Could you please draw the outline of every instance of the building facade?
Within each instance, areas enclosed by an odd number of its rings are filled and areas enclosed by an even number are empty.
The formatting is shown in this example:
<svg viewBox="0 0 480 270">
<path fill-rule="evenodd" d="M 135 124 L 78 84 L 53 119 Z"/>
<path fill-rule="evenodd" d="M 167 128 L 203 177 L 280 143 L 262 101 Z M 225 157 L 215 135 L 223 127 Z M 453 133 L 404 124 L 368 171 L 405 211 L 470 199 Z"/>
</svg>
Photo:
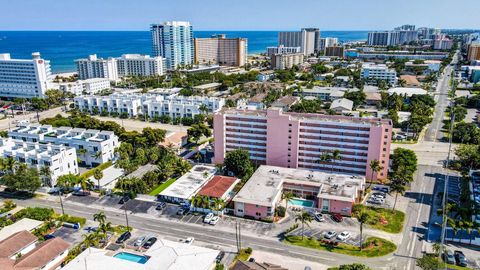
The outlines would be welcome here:
<svg viewBox="0 0 480 270">
<path fill-rule="evenodd" d="M 85 165 L 93 167 L 114 159 L 114 149 L 119 146 L 118 137 L 113 132 L 109 131 L 89 130 L 82 128 L 61 127 L 55 128 L 49 125 L 31 124 L 20 124 L 18 127 L 8 130 L 8 137 L 26 142 L 37 143 L 50 143 L 53 145 L 63 145 L 66 147 L 71 147 L 75 149 L 81 165 Z"/>
<path fill-rule="evenodd" d="M 205 112 L 201 110 L 202 105 L 206 106 L 210 112 L 217 112 L 224 106 L 225 102 L 224 98 L 219 98 L 203 96 L 189 96 L 189 97 L 174 95 L 152 95 L 146 94 L 142 95 L 134 94 L 114 94 L 109 96 L 83 96 L 74 98 L 75 107 L 82 111 L 93 113 L 106 112 L 110 114 L 114 113 L 121 114 L 125 114 L 131 117 L 135 117 L 139 115 L 148 115 L 148 117 L 153 118 L 167 115 L 174 119 L 188 117 L 192 118 L 199 114 L 204 114 Z"/>
<path fill-rule="evenodd" d="M 90 79 L 84 80 L 79 80 L 75 82 L 61 83 L 59 85 L 59 90 L 66 92 L 72 93 L 75 95 L 81 95 L 85 93 L 88 94 L 95 94 L 100 92 L 103 90 L 107 90 L 111 88 L 110 81 L 104 78 L 94 78 Z"/>
<path fill-rule="evenodd" d="M 214 162 L 218 164 L 223 163 L 226 152 L 238 149 L 245 149 L 249 151 L 251 159 L 256 163 L 289 168 L 300 168 L 316 170 L 320 170 L 371 177 L 372 172 L 369 165 L 372 160 L 378 160 L 383 168 L 380 172 L 372 174 L 374 179 L 383 179 L 387 178 L 392 129 L 392 124 L 390 120 L 314 114 L 304 114 L 283 112 L 279 109 L 274 108 L 266 110 L 238 110 L 234 109 L 224 110 L 214 115 L 214 143 L 215 153 Z M 332 152 L 339 149 L 342 159 L 325 163 L 318 163 L 319 158 L 322 153 Z"/>
<path fill-rule="evenodd" d="M 476 60 L 480 60 L 480 43 L 473 43 L 468 46 L 467 56 L 467 60 L 471 62 Z"/>
<path fill-rule="evenodd" d="M 276 47 L 267 47 L 267 56 L 270 57 L 273 55 L 278 54 L 283 54 L 296 53 L 300 53 L 301 51 L 301 47 L 286 47 L 282 45 L 280 45 Z"/>
<path fill-rule="evenodd" d="M 366 63 L 362 65 L 361 74 L 361 78 L 367 80 L 371 82 L 374 82 L 378 80 L 383 80 L 387 82 L 388 84 L 392 85 L 396 85 L 397 81 L 398 80 L 396 71 L 393 69 L 389 69 L 386 65 L 382 64 L 381 64 Z"/>
<path fill-rule="evenodd" d="M 118 75 L 121 77 L 126 76 L 151 76 L 156 75 L 160 76 L 165 74 L 165 68 L 166 62 L 165 58 L 159 56 L 157 57 L 150 57 L 149 55 L 129 54 L 125 54 L 115 60 L 117 60 Z"/>
<path fill-rule="evenodd" d="M 152 46 L 153 56 L 160 56 L 165 58 L 166 60 L 167 69 L 176 69 L 181 66 L 192 65 L 194 62 L 194 53 L 193 28 L 189 22 L 175 21 L 169 21 L 162 24 L 151 24 Z"/>
<path fill-rule="evenodd" d="M 271 65 L 272 69 L 279 70 L 287 69 L 291 68 L 295 65 L 299 65 L 304 63 L 304 54 L 302 53 L 291 53 L 289 54 L 276 54 L 271 56 Z"/>
<path fill-rule="evenodd" d="M 306 55 L 310 55 L 315 53 L 320 50 L 320 32 L 318 28 L 304 28 L 299 31 L 279 32 L 278 35 L 278 45 L 280 46 L 282 45 L 286 47 L 301 47 L 301 52 Z"/>
<path fill-rule="evenodd" d="M 342 46 L 335 46 L 331 47 L 326 47 L 325 50 L 325 56 L 336 57 L 344 57 L 344 47 Z"/>
<path fill-rule="evenodd" d="M 19 163 L 26 164 L 30 167 L 35 168 L 39 170 L 43 167 L 48 167 L 51 173 L 49 179 L 43 179 L 45 184 L 48 186 L 54 186 L 59 176 L 70 174 L 77 174 L 79 173 L 77 161 L 77 155 L 75 149 L 72 147 L 67 147 L 63 145 L 45 144 L 38 142 L 28 142 L 20 139 L 2 138 L 0 141 L 0 155 L 4 158 L 10 157 L 14 159 Z"/>
<path fill-rule="evenodd" d="M 319 50 L 323 52 L 324 51 L 326 47 L 333 47 L 339 45 L 338 38 L 328 37 L 325 38 L 320 38 L 320 41 Z"/>
<path fill-rule="evenodd" d="M 195 56 L 195 64 L 217 64 L 223 66 L 244 66 L 247 61 L 247 53 L 248 43 L 246 38 L 228 38 L 224 35 L 216 35 L 209 38 L 194 38 Z"/>
<path fill-rule="evenodd" d="M 115 58 L 107 58 L 109 59 L 97 58 L 97 54 L 89 55 L 89 58 L 79 59 L 75 60 L 79 77 L 80 80 L 84 80 L 94 78 L 105 78 L 111 81 L 116 81 L 119 79 L 117 66 L 117 62 Z"/>
<path fill-rule="evenodd" d="M 32 53 L 32 59 L 12 59 L 9 53 L 0 54 L 0 97 L 21 98 L 29 98 L 38 97 L 43 98 L 46 92 L 49 88 L 52 82 L 52 77 L 50 65 L 50 61 L 42 59 L 39 52 Z"/>
</svg>

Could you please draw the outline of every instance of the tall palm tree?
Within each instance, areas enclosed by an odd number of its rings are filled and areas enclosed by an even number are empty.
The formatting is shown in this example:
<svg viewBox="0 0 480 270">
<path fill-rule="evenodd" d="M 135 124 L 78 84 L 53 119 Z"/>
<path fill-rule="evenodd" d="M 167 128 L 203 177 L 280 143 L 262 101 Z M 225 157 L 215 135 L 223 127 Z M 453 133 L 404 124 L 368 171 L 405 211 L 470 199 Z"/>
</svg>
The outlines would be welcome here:
<svg viewBox="0 0 480 270">
<path fill-rule="evenodd" d="M 302 212 L 296 215 L 295 218 L 295 222 L 301 222 L 302 226 L 302 241 L 304 238 L 304 227 L 305 225 L 309 226 L 309 223 L 311 223 L 313 219 L 311 215 L 307 212 L 306 211 L 302 211 Z"/>
<path fill-rule="evenodd" d="M 103 177 L 103 173 L 101 169 L 95 168 L 93 172 L 93 175 L 96 180 L 97 180 L 98 188 L 100 191 L 100 181 Z"/>
<path fill-rule="evenodd" d="M 206 104 L 202 104 L 199 106 L 199 110 L 202 112 L 204 112 L 208 117 L 209 110 L 208 106 Z"/>
<path fill-rule="evenodd" d="M 376 159 L 375 159 L 371 161 L 369 165 L 371 170 L 371 177 L 368 188 L 371 186 L 374 178 L 374 174 L 375 174 L 382 170 L 383 168 L 380 164 L 380 162 Z"/>
<path fill-rule="evenodd" d="M 336 161 L 342 159 L 340 150 L 336 149 L 335 150 L 334 149 L 330 155 L 332 162 L 331 169 L 332 174 L 333 172 L 333 168 L 335 164 Z"/>
<path fill-rule="evenodd" d="M 44 179 L 44 184 L 47 186 L 51 187 L 51 175 L 52 173 L 49 167 L 47 166 L 42 166 L 39 171 L 39 173 Z"/>
<path fill-rule="evenodd" d="M 91 190 L 94 185 L 92 181 L 88 178 L 84 177 L 78 177 L 77 179 L 77 183 L 75 183 L 81 187 L 83 191 L 87 191 Z"/>
<path fill-rule="evenodd" d="M 106 219 L 106 216 L 104 212 L 97 212 L 99 213 L 95 213 L 93 216 L 94 221 L 100 222 L 98 223 L 101 224 L 105 223 Z"/>
<path fill-rule="evenodd" d="M 367 223 L 370 219 L 371 218 L 368 212 L 364 211 L 362 211 L 357 215 L 357 219 L 360 225 L 360 239 L 359 246 L 360 250 L 362 250 L 363 244 L 363 227 L 364 223 Z"/>
<path fill-rule="evenodd" d="M 94 246 L 94 247 L 98 246 L 99 242 L 99 238 L 97 233 L 90 233 L 85 235 L 84 234 L 83 243 L 85 247 L 86 248 L 90 248 L 88 247 Z"/>
<path fill-rule="evenodd" d="M 331 157 L 330 153 L 326 152 L 322 152 L 319 157 L 319 160 L 317 162 L 321 164 L 327 164 L 331 162 L 332 161 L 332 157 Z"/>
<path fill-rule="evenodd" d="M 96 152 L 90 156 L 96 159 L 100 159 L 102 157 L 103 153 L 100 151 L 98 151 Z M 85 149 L 80 149 L 83 150 Z"/>
<path fill-rule="evenodd" d="M 282 195 L 282 199 L 285 200 L 285 207 L 286 211 L 288 209 L 288 205 L 289 201 L 293 199 L 294 198 L 294 194 L 290 192 L 283 192 Z"/>
<path fill-rule="evenodd" d="M 63 189 L 67 190 L 70 189 L 75 186 L 75 185 L 78 181 L 78 176 L 77 176 L 73 174 L 67 174 L 59 177 L 57 180 L 56 186 Z"/>
</svg>

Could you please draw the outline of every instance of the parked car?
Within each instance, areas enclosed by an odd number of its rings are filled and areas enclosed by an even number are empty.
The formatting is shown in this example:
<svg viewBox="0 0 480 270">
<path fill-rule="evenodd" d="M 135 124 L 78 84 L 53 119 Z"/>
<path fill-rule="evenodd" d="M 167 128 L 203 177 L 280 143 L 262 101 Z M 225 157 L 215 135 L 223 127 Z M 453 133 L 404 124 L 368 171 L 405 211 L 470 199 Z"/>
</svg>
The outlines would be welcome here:
<svg viewBox="0 0 480 270">
<path fill-rule="evenodd" d="M 49 189 L 48 194 L 55 195 L 59 194 L 61 190 L 60 188 L 56 187 Z"/>
<path fill-rule="evenodd" d="M 148 249 L 157 241 L 157 238 L 156 237 L 152 237 L 150 238 L 143 244 L 143 248 Z"/>
<path fill-rule="evenodd" d="M 351 237 L 351 233 L 346 231 L 344 231 L 340 233 L 337 237 L 338 240 L 344 241 L 350 238 Z"/>
<path fill-rule="evenodd" d="M 209 224 L 212 225 L 216 225 L 220 219 L 220 218 L 219 216 L 215 216 L 210 220 Z"/>
<path fill-rule="evenodd" d="M 184 215 L 188 213 L 188 210 L 184 208 L 179 208 L 177 212 L 177 215 Z"/>
<path fill-rule="evenodd" d="M 386 197 L 386 193 L 380 192 L 375 192 L 371 194 L 373 195 L 372 196 L 376 197 L 380 197 L 385 199 Z"/>
<path fill-rule="evenodd" d="M 214 214 L 212 213 L 208 213 L 204 218 L 203 222 L 205 223 L 209 223 L 212 219 L 214 216 Z"/>
<path fill-rule="evenodd" d="M 51 234 L 46 234 L 48 235 L 43 236 L 44 240 L 47 240 L 55 238 L 55 236 Z"/>
<path fill-rule="evenodd" d="M 455 260 L 457 265 L 459 266 L 466 267 L 467 265 L 467 261 L 465 256 L 463 252 L 458 250 L 455 250 L 454 253 Z"/>
<path fill-rule="evenodd" d="M 455 259 L 454 254 L 451 250 L 447 250 L 442 254 L 442 258 L 444 261 L 445 262 L 449 264 L 455 264 Z"/>
<path fill-rule="evenodd" d="M 155 208 L 157 210 L 162 210 L 166 207 L 166 203 L 164 202 L 160 202 L 162 203 L 157 204 Z"/>
<path fill-rule="evenodd" d="M 326 232 L 324 236 L 326 239 L 330 239 L 334 238 L 337 234 L 336 231 L 330 231 Z"/>
<path fill-rule="evenodd" d="M 184 243 L 191 245 L 194 241 L 194 238 L 193 237 L 189 237 L 185 239 Z"/>
<path fill-rule="evenodd" d="M 125 232 L 121 235 L 120 236 L 117 240 L 116 242 L 117 244 L 121 244 L 123 243 L 131 237 L 131 233 L 128 231 Z"/>
<path fill-rule="evenodd" d="M 334 220 L 336 222 L 342 222 L 343 220 L 343 216 L 342 216 L 339 214 L 335 214 L 337 213 L 331 215 L 332 220 Z"/>
<path fill-rule="evenodd" d="M 72 195 L 77 196 L 86 196 L 90 195 L 90 192 L 88 191 L 79 190 L 74 192 L 73 191 Z"/>
<path fill-rule="evenodd" d="M 315 213 L 314 214 L 315 221 L 316 220 L 319 222 L 324 222 L 325 220 L 324 216 L 322 216 L 324 215 L 318 212 L 317 212 Z"/>
<path fill-rule="evenodd" d="M 125 196 L 123 197 L 122 197 L 118 203 L 121 204 L 123 204 L 129 201 L 130 199 L 130 197 L 129 196 Z"/>
<path fill-rule="evenodd" d="M 220 252 L 217 256 L 216 259 L 217 264 L 218 262 L 219 264 L 225 255 L 225 252 L 221 251 Z"/>
<path fill-rule="evenodd" d="M 142 246 L 143 244 L 147 239 L 147 237 L 145 236 L 141 236 L 143 237 L 139 237 L 134 243 L 134 246 Z"/>
</svg>

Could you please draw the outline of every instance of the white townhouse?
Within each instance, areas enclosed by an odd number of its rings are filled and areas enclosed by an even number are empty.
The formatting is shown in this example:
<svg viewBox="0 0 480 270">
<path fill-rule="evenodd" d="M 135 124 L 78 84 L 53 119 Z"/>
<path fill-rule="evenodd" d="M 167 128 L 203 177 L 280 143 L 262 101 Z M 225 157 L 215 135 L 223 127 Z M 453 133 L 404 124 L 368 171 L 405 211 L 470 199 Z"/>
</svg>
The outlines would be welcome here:
<svg viewBox="0 0 480 270">
<path fill-rule="evenodd" d="M 75 95 L 82 95 L 83 93 L 92 94 L 97 94 L 103 90 L 107 90 L 111 89 L 110 81 L 105 78 L 90 78 L 92 79 L 80 80 L 75 82 L 61 83 L 59 85 L 59 89 L 62 91 L 72 93 Z"/>
<path fill-rule="evenodd" d="M 141 94 L 115 94 L 108 96 L 83 96 L 74 98 L 75 107 L 82 111 L 93 112 L 95 110 L 101 113 L 105 111 L 109 113 L 115 112 L 120 114 L 127 113 L 129 117 L 134 117 L 147 114 L 150 118 L 168 115 L 173 119 L 178 118 L 191 117 L 192 119 L 196 115 L 205 113 L 201 109 L 202 105 L 206 105 L 209 111 L 214 113 L 220 110 L 225 104 L 225 100 L 221 98 L 202 96 L 180 96 L 175 94 L 169 95 Z"/>
<path fill-rule="evenodd" d="M 48 167 L 51 173 L 49 186 L 54 186 L 58 177 L 67 174 L 78 174 L 77 154 L 76 153 L 75 148 L 62 145 L 55 145 L 50 143 L 46 144 L 37 142 L 28 142 L 21 140 L 10 138 L 2 138 L 0 141 L 0 155 L 4 158 L 10 157 L 13 158 L 20 163 L 24 163 L 31 167 L 35 168 L 39 170 L 43 167 Z"/>
<path fill-rule="evenodd" d="M 50 143 L 54 145 L 63 145 L 67 147 L 73 147 L 76 151 L 81 165 L 91 166 L 93 167 L 114 159 L 114 149 L 119 146 L 119 142 L 118 137 L 111 131 L 103 131 L 81 128 L 61 127 L 55 128 L 50 125 L 30 124 L 22 124 L 8 131 L 8 137 L 27 142 L 31 142 Z"/>
</svg>

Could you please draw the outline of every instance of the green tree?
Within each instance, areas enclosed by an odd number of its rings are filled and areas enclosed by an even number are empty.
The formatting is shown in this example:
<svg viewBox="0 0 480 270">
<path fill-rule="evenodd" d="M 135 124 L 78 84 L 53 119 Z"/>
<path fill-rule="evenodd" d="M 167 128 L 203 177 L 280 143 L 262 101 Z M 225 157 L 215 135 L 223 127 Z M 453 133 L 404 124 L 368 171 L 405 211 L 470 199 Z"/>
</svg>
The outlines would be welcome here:
<svg viewBox="0 0 480 270">
<path fill-rule="evenodd" d="M 289 201 L 293 199 L 294 198 L 294 194 L 290 192 L 282 192 L 282 199 L 285 200 L 285 207 L 286 211 L 288 209 L 288 205 Z"/>
<path fill-rule="evenodd" d="M 367 211 L 360 211 L 362 212 L 358 213 L 357 218 L 358 221 L 360 226 L 360 237 L 359 246 L 360 250 L 362 250 L 363 244 L 363 225 L 369 221 L 371 217 Z"/>
<path fill-rule="evenodd" d="M 63 189 L 68 190 L 74 187 L 78 181 L 79 176 L 72 174 L 68 174 L 60 176 L 59 176 L 57 180 L 56 186 Z"/>
<path fill-rule="evenodd" d="M 106 216 L 104 212 L 97 212 L 99 213 L 95 213 L 93 216 L 94 221 L 96 221 L 100 223 L 100 224 L 105 223 L 106 219 Z"/>
<path fill-rule="evenodd" d="M 213 134 L 212 133 L 209 127 L 203 123 L 199 123 L 197 124 L 193 124 L 187 131 L 187 132 L 189 139 L 194 141 L 198 144 L 199 139 L 203 136 L 208 137 L 209 137 Z"/>
<path fill-rule="evenodd" d="M 50 167 L 46 166 L 42 166 L 39 171 L 39 173 L 42 177 L 44 180 L 45 187 L 46 186 L 52 187 L 51 179 L 52 171 L 51 173 Z"/>
<path fill-rule="evenodd" d="M 3 176 L 2 181 L 4 185 L 13 190 L 25 191 L 30 193 L 34 193 L 37 189 L 41 187 L 42 183 L 37 169 L 32 168 L 28 168 L 26 164 L 20 164 L 15 166 L 13 170 L 15 172 L 10 172 Z"/>
<path fill-rule="evenodd" d="M 390 193 L 395 193 L 395 197 L 394 204 L 392 210 L 393 212 L 395 209 L 396 205 L 399 193 L 400 194 L 404 194 L 406 190 L 405 182 L 401 177 L 403 176 L 398 175 L 393 178 L 393 179 L 390 186 Z"/>
<path fill-rule="evenodd" d="M 416 265 L 422 269 L 425 270 L 437 270 L 442 268 L 443 267 L 443 263 L 438 260 L 438 258 L 432 255 L 428 254 L 424 254 L 422 257 L 417 259 L 416 261 Z"/>
<path fill-rule="evenodd" d="M 295 222 L 300 222 L 302 226 L 302 234 L 301 236 L 303 241 L 304 237 L 304 227 L 305 225 L 309 226 L 313 219 L 309 212 L 305 212 L 307 211 L 302 211 L 302 212 L 297 214 L 295 217 Z"/>
<path fill-rule="evenodd" d="M 369 166 L 371 170 L 371 178 L 369 187 L 370 187 L 374 179 L 374 174 L 376 174 L 380 171 L 384 169 L 383 168 L 380 164 L 380 162 L 376 159 L 373 160 L 372 159 L 369 165 Z"/>
<path fill-rule="evenodd" d="M 235 149 L 237 150 L 230 151 L 226 154 L 224 162 L 225 167 L 226 171 L 228 171 L 232 173 L 236 176 L 243 179 L 246 176 L 250 176 L 254 170 L 248 151 L 243 149 Z"/>
<path fill-rule="evenodd" d="M 98 188 L 99 190 L 101 186 L 100 185 L 100 181 L 103 177 L 103 172 L 99 168 L 95 168 L 93 172 L 93 175 L 96 180 L 97 180 Z"/>
<path fill-rule="evenodd" d="M 354 264 L 350 264 L 340 265 L 338 269 L 341 270 L 370 270 L 372 269 L 366 266 L 367 265 L 356 263 L 352 263 Z"/>
<path fill-rule="evenodd" d="M 413 175 L 417 169 L 417 157 L 414 151 L 410 150 L 411 149 L 400 148 L 396 148 L 392 156 L 392 164 L 391 168 L 394 175 L 398 174 L 401 169 L 403 171 L 402 172 L 407 174 L 413 176 Z"/>
<path fill-rule="evenodd" d="M 341 160 L 342 157 L 341 154 L 340 150 L 336 149 L 332 151 L 330 155 L 331 157 L 332 163 L 331 167 L 331 171 L 333 174 L 334 166 L 337 160 Z"/>
</svg>

